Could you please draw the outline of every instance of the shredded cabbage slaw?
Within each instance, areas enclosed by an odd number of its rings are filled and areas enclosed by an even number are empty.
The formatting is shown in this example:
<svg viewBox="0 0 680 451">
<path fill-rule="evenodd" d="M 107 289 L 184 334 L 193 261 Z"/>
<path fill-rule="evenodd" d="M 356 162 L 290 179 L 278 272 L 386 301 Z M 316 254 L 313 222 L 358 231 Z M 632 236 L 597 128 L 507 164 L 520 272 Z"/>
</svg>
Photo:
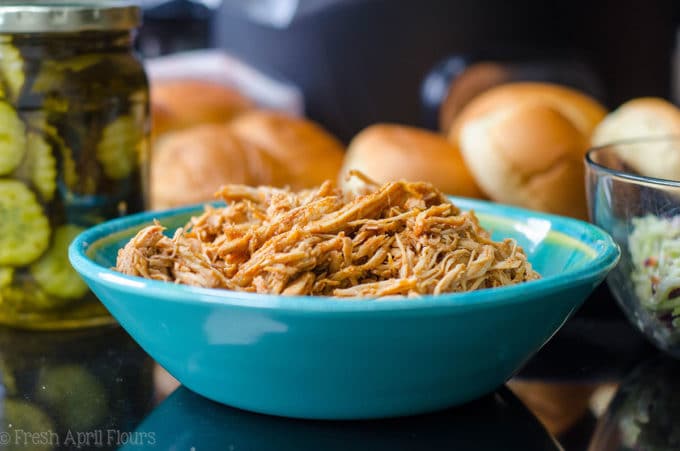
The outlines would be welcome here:
<svg viewBox="0 0 680 451">
<path fill-rule="evenodd" d="M 643 307 L 660 315 L 671 314 L 673 321 L 673 326 L 680 327 L 680 215 L 672 218 L 664 218 L 651 215 L 632 219 L 633 230 L 628 239 L 633 266 L 631 277 L 634 284 L 636 294 Z"/>
</svg>

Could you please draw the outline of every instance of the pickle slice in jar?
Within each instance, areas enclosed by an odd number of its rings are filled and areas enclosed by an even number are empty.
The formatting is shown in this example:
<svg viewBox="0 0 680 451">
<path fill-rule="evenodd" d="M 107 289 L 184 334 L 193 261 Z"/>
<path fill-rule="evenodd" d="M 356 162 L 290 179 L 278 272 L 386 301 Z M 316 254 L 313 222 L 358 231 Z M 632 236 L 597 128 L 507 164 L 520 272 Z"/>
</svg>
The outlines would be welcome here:
<svg viewBox="0 0 680 451">
<path fill-rule="evenodd" d="M 66 185 L 69 189 L 73 189 L 79 184 L 80 178 L 77 169 L 76 163 L 73 157 L 73 151 L 67 146 L 64 144 L 60 146 L 62 166 L 63 179 Z"/>
<path fill-rule="evenodd" d="M 14 268 L 10 267 L 6 267 L 0 266 L 0 289 L 8 286 L 12 283 L 14 272 Z"/>
<path fill-rule="evenodd" d="M 25 280 L 16 281 L 11 285 L 0 289 L 0 300 L 5 311 L 9 311 L 17 313 L 32 313 L 52 310 L 63 306 L 68 300 L 51 296 L 46 293 L 37 285 L 35 281 L 29 278 L 25 278 Z"/>
<path fill-rule="evenodd" d="M 63 179 L 66 185 L 69 189 L 73 189 L 79 182 L 79 178 L 73 156 L 72 150 L 68 147 L 55 126 L 47 123 L 44 117 L 39 116 L 31 121 L 29 119 L 29 124 L 35 129 L 40 131 L 44 136 L 48 138 L 58 151 L 61 158 L 61 166 Z"/>
<path fill-rule="evenodd" d="M 33 441 L 20 434 L 16 435 L 9 435 L 14 431 L 25 431 L 48 432 L 56 430 L 53 422 L 50 417 L 37 406 L 30 402 L 18 399 L 5 398 L 0 404 L 3 413 L 0 427 L 4 434 L 8 434 L 6 442 L 3 442 L 3 451 L 21 450 L 42 451 L 53 450 L 53 444 L 51 440 L 41 440 Z"/>
<path fill-rule="evenodd" d="M 63 71 L 67 71 L 79 72 L 89 68 L 105 60 L 104 54 L 91 53 L 80 55 L 56 62 L 55 64 L 57 69 Z"/>
<path fill-rule="evenodd" d="M 0 176 L 11 173 L 22 161 L 25 153 L 25 127 L 23 123 L 12 106 L 5 102 L 0 101 Z"/>
<path fill-rule="evenodd" d="M 52 200 L 56 187 L 56 179 L 57 175 L 56 162 L 51 147 L 38 132 L 28 132 L 26 142 L 26 154 L 23 161 L 14 173 L 14 177 L 31 184 L 44 200 L 48 201 Z"/>
<path fill-rule="evenodd" d="M 0 265 L 7 266 L 19 266 L 28 264 L 36 260 L 47 248 L 49 243 L 50 229 L 48 219 L 44 214 L 42 208 L 33 192 L 23 183 L 17 180 L 0 180 Z"/>
<path fill-rule="evenodd" d="M 129 115 L 119 117 L 105 127 L 102 133 L 102 136 L 97 146 L 96 153 L 97 159 L 102 166 L 103 171 L 108 178 L 113 179 L 121 179 L 129 176 L 138 163 L 140 151 L 143 135 L 137 122 Z"/>
<path fill-rule="evenodd" d="M 0 73 L 2 77 L 3 86 L 8 92 L 10 98 L 15 101 L 18 98 L 25 81 L 24 62 L 18 49 L 8 42 L 0 43 Z"/>
<path fill-rule="evenodd" d="M 46 93 L 59 88 L 66 80 L 69 72 L 80 72 L 97 64 L 103 60 L 103 55 L 99 54 L 86 54 L 58 61 L 52 60 L 44 61 L 33 83 L 32 90 L 38 93 Z"/>
<path fill-rule="evenodd" d="M 70 264 L 68 258 L 68 247 L 73 240 L 83 229 L 74 225 L 69 224 L 57 228 L 54 234 L 52 246 L 41 258 L 30 266 L 30 273 L 44 292 L 55 297 L 69 299 L 78 299 L 85 295 L 88 290 L 87 286 Z"/>
<path fill-rule="evenodd" d="M 48 60 L 43 62 L 38 73 L 33 82 L 31 90 L 36 93 L 47 93 L 58 88 L 59 86 L 63 84 L 65 77 L 63 70 L 60 70 L 55 61 Z"/>
</svg>

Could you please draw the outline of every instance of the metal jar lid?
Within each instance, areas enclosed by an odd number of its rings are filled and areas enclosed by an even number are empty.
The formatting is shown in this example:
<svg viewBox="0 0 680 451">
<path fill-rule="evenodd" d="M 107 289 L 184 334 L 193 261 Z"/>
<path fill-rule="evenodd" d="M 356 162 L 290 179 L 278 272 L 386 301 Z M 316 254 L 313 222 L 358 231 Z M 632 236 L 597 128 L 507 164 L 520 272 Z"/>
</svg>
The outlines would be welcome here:
<svg viewBox="0 0 680 451">
<path fill-rule="evenodd" d="M 31 1 L 18 1 L 4 1 L 0 3 L 0 33 L 35 33 L 128 30 L 133 29 L 141 25 L 141 12 L 140 8 L 128 2 L 100 0 L 80 1 L 57 1 L 53 0 Z"/>
</svg>

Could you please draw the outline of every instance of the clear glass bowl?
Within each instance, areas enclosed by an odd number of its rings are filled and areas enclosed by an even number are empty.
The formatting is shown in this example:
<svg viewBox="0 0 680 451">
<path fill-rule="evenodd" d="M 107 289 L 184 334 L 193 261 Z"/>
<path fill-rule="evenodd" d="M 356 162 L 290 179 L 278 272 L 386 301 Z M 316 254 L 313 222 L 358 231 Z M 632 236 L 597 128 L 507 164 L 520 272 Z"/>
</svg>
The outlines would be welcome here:
<svg viewBox="0 0 680 451">
<path fill-rule="evenodd" d="M 609 232 L 621 248 L 621 261 L 607 278 L 608 285 L 627 316 L 657 347 L 680 358 L 680 137 L 659 137 L 624 141 L 590 149 L 586 156 L 586 180 L 590 217 L 592 222 Z"/>
</svg>

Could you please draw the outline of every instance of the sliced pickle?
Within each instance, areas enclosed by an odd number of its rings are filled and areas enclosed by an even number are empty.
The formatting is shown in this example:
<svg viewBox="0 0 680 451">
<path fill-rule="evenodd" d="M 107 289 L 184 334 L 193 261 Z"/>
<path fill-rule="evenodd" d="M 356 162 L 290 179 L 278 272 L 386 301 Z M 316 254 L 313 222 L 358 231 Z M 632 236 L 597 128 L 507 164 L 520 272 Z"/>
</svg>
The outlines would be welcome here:
<svg viewBox="0 0 680 451">
<path fill-rule="evenodd" d="M 47 117 L 47 113 L 43 110 L 34 110 L 29 112 L 27 111 L 22 112 L 22 117 L 25 121 L 27 130 L 30 131 L 45 132 L 45 128 L 48 126 Z"/>
<path fill-rule="evenodd" d="M 0 288 L 0 300 L 5 310 L 17 313 L 31 313 L 39 311 L 49 311 L 61 307 L 66 301 L 63 299 L 50 296 L 39 288 L 34 280 L 27 278 L 6 287 Z"/>
<path fill-rule="evenodd" d="M 78 299 L 85 295 L 88 290 L 87 286 L 70 264 L 68 258 L 68 247 L 73 240 L 83 229 L 74 225 L 65 225 L 57 228 L 55 232 L 51 248 L 36 262 L 30 266 L 30 271 L 34 279 L 47 294 L 64 299 Z"/>
<path fill-rule="evenodd" d="M 79 182 L 79 177 L 74 159 L 72 150 L 68 147 L 56 128 L 40 118 L 40 120 L 34 120 L 33 126 L 42 131 L 44 135 L 48 137 L 53 144 L 57 147 L 61 157 L 61 162 L 62 176 L 66 186 L 70 189 L 74 189 Z"/>
<path fill-rule="evenodd" d="M 62 166 L 63 178 L 64 182 L 68 188 L 73 190 L 78 185 L 80 178 L 77 169 L 72 150 L 69 147 L 65 146 L 61 148 Z"/>
<path fill-rule="evenodd" d="M 24 160 L 14 173 L 14 177 L 31 184 L 38 192 L 43 200 L 49 201 L 52 200 L 56 187 L 56 178 L 57 174 L 56 161 L 53 155 L 51 146 L 44 140 L 41 134 L 34 132 L 27 133 L 26 154 Z"/>
<path fill-rule="evenodd" d="M 131 93 L 128 98 L 129 103 L 130 107 L 130 113 L 134 120 L 139 123 L 143 123 L 147 120 L 148 114 L 147 107 L 148 109 L 148 95 L 146 90 L 139 90 Z"/>
<path fill-rule="evenodd" d="M 53 61 L 46 61 L 42 66 L 32 85 L 32 92 L 44 94 L 56 89 L 63 81 L 66 76 L 55 69 Z"/>
<path fill-rule="evenodd" d="M 4 86 L 8 92 L 9 97 L 15 102 L 18 98 L 25 81 L 24 63 L 20 53 L 16 47 L 8 43 L 0 43 L 0 72 Z"/>
<path fill-rule="evenodd" d="M 49 433 L 56 431 L 54 423 L 49 416 L 34 404 L 27 401 L 16 399 L 6 398 L 0 402 L 3 412 L 0 430 L 5 434 L 7 439 L 3 444 L 2 451 L 19 450 L 28 450 L 35 451 L 52 450 L 57 444 L 58 440 Z M 33 441 L 29 439 L 25 440 L 24 433 L 43 433 L 48 440 L 41 440 Z"/>
<path fill-rule="evenodd" d="M 0 289 L 8 286 L 12 283 L 14 272 L 14 268 L 10 267 L 4 267 L 0 266 Z"/>
<path fill-rule="evenodd" d="M 44 97 L 42 108 L 46 111 L 48 111 L 52 114 L 57 114 L 55 113 L 63 114 L 68 112 L 69 106 L 68 100 L 66 98 L 56 95 L 48 95 Z"/>
<path fill-rule="evenodd" d="M 57 414 L 60 422 L 65 428 L 80 431 L 87 431 L 99 425 L 106 417 L 108 409 L 108 397 L 105 389 L 101 382 L 84 367 L 77 365 L 60 365 L 62 366 L 48 367 L 44 368 L 39 375 L 37 384 L 41 389 L 36 392 L 37 399 L 46 405 Z"/>
<path fill-rule="evenodd" d="M 51 62 L 56 70 L 63 71 L 68 71 L 79 72 L 90 67 L 95 65 L 104 60 L 105 55 L 101 54 L 94 54 L 85 54 L 58 61 L 53 61 Z"/>
<path fill-rule="evenodd" d="M 11 173 L 21 162 L 25 153 L 25 144 L 26 140 L 25 133 L 25 126 L 13 108 L 8 103 L 0 101 L 0 176 Z"/>
<path fill-rule="evenodd" d="M 42 208 L 33 192 L 31 192 L 25 184 L 17 180 L 0 180 L 0 265 L 19 266 L 28 264 L 36 260 L 46 250 L 49 243 L 50 228 L 48 220 L 44 214 Z"/>
<path fill-rule="evenodd" d="M 137 125 L 140 136 L 140 143 L 137 148 L 138 154 L 138 161 L 140 165 L 148 164 L 149 156 L 148 142 L 142 139 L 142 134 L 141 129 L 145 135 L 149 131 L 148 110 L 148 95 L 146 91 L 140 90 L 132 93 L 129 98 L 130 108 L 130 114 Z"/>
<path fill-rule="evenodd" d="M 39 93 L 46 93 L 58 89 L 62 87 L 70 72 L 80 72 L 98 63 L 103 60 L 103 55 L 97 54 L 86 54 L 58 61 L 52 60 L 44 61 L 37 76 L 34 81 L 32 88 L 33 91 Z"/>
<path fill-rule="evenodd" d="M 119 117 L 104 128 L 101 139 L 97 146 L 96 155 L 99 162 L 106 176 L 111 179 L 121 179 L 129 176 L 138 164 L 143 142 L 143 134 L 137 122 L 129 115 Z"/>
</svg>

